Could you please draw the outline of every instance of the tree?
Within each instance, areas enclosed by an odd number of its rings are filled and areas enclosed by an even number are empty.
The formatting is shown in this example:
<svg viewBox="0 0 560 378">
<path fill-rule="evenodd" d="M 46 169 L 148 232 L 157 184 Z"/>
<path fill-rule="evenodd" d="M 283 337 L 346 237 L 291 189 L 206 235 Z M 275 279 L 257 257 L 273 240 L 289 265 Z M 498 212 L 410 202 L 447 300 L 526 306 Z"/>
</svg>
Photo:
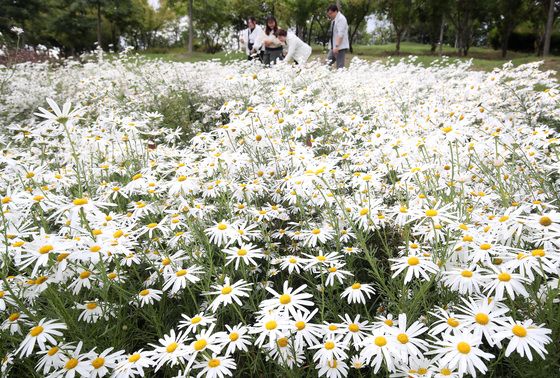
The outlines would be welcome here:
<svg viewBox="0 0 560 378">
<path fill-rule="evenodd" d="M 504 59 L 507 54 L 509 39 L 511 34 L 517 25 L 518 25 L 524 20 L 528 10 L 529 5 L 527 0 L 496 0 L 493 5 L 494 18 L 500 35 L 501 49 L 501 54 Z"/>
<path fill-rule="evenodd" d="M 554 21 L 558 14 L 555 10 L 558 6 L 557 2 L 553 0 L 542 1 L 545 7 L 546 11 L 546 23 L 543 43 L 542 54 L 544 56 L 548 56 L 550 52 L 550 47 L 553 27 Z"/>
<path fill-rule="evenodd" d="M 305 40 L 307 35 L 308 23 L 313 22 L 315 13 L 320 9 L 323 13 L 326 8 L 323 0 L 285 0 L 283 5 L 285 6 L 286 10 L 285 14 L 287 14 L 286 20 L 289 26 L 293 20 L 294 24 L 295 22 L 296 34 L 300 39 Z"/>
<path fill-rule="evenodd" d="M 422 30 L 426 31 L 431 47 L 431 53 L 435 53 L 437 46 L 442 47 L 443 41 L 443 35 L 445 28 L 445 23 L 451 8 L 451 0 L 421 0 L 419 3 L 417 8 L 419 25 Z"/>
<path fill-rule="evenodd" d="M 467 56 L 469 48 L 471 47 L 473 31 L 475 28 L 475 24 L 480 23 L 487 11 L 486 6 L 487 8 L 486 0 L 453 0 L 449 17 L 455 29 L 456 35 L 456 48 L 461 56 Z"/>
<path fill-rule="evenodd" d="M 379 4 L 382 12 L 386 14 L 388 18 L 391 22 L 395 31 L 396 37 L 396 51 L 399 55 L 401 41 L 412 22 L 415 13 L 414 10 L 414 0 L 381 0 Z"/>
<path fill-rule="evenodd" d="M 349 27 L 349 36 L 350 52 L 353 52 L 353 42 L 357 34 L 361 27 L 365 24 L 365 20 L 367 16 L 371 14 L 373 10 L 373 0 L 347 0 L 344 5 L 344 14 L 347 19 Z"/>
</svg>

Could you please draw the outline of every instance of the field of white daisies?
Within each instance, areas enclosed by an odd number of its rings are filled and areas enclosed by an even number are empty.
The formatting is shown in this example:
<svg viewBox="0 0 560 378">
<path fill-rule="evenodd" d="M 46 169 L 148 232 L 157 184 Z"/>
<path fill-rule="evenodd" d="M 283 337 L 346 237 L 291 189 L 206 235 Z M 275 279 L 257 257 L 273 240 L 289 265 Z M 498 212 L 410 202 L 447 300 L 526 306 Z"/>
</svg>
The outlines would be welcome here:
<svg viewBox="0 0 560 378">
<path fill-rule="evenodd" d="M 355 59 L 348 69 L 334 72 L 316 62 L 303 69 L 282 65 L 268 69 L 245 62 L 177 63 L 98 55 L 88 62 L 39 63 L 0 67 L 0 231 L 0 376 L 27 377 L 319 377 L 461 377 L 465 376 L 550 377 L 560 375 L 560 195 L 559 86 L 552 73 L 540 71 L 538 64 L 502 68 L 490 73 L 471 71 L 467 63 L 440 62 L 424 69 L 412 61 L 367 63 Z"/>
</svg>

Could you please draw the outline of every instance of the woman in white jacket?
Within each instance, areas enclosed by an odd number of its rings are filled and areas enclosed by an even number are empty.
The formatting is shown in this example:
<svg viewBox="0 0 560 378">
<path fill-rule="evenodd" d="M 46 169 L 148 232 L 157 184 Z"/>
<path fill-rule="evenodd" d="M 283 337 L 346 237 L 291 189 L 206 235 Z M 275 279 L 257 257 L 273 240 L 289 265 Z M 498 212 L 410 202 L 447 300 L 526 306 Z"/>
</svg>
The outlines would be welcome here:
<svg viewBox="0 0 560 378">
<path fill-rule="evenodd" d="M 249 60 L 251 60 L 257 55 L 261 61 L 264 50 L 263 46 L 264 32 L 260 26 L 256 24 L 256 19 L 253 17 L 249 17 L 247 20 L 247 26 L 249 27 L 240 33 L 240 42 L 244 47 Z"/>
<path fill-rule="evenodd" d="M 288 62 L 293 59 L 298 65 L 302 65 L 306 63 L 312 53 L 312 49 L 309 45 L 304 42 L 293 33 L 287 33 L 284 29 L 279 29 L 277 33 L 278 39 L 287 46 L 287 54 L 283 59 Z"/>
</svg>

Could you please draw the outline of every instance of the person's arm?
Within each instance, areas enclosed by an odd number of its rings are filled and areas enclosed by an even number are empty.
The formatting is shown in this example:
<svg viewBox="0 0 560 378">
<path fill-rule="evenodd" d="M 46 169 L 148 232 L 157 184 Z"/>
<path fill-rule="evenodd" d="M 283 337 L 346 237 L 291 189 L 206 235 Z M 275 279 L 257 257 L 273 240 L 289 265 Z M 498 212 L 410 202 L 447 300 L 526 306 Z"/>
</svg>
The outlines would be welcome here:
<svg viewBox="0 0 560 378">
<path fill-rule="evenodd" d="M 294 38 L 289 40 L 287 38 L 286 42 L 288 47 L 288 52 L 284 59 L 287 63 L 288 62 L 292 59 L 293 59 L 296 49 L 297 45 L 297 40 Z"/>
<path fill-rule="evenodd" d="M 260 28 L 256 31 L 257 33 L 257 35 L 255 37 L 253 48 L 255 51 L 259 51 L 261 48 L 263 44 L 263 40 L 265 35 L 263 30 Z"/>
<path fill-rule="evenodd" d="M 335 43 L 333 47 L 333 51 L 336 55 L 337 54 L 339 50 L 343 40 L 345 32 L 346 33 L 348 33 L 348 27 L 347 22 L 341 22 L 339 21 L 335 26 L 336 31 L 334 31 L 336 36 L 335 39 Z"/>
<path fill-rule="evenodd" d="M 240 32 L 239 35 L 240 44 L 244 45 L 245 44 L 244 33 L 247 31 L 245 30 L 244 30 Z"/>
</svg>

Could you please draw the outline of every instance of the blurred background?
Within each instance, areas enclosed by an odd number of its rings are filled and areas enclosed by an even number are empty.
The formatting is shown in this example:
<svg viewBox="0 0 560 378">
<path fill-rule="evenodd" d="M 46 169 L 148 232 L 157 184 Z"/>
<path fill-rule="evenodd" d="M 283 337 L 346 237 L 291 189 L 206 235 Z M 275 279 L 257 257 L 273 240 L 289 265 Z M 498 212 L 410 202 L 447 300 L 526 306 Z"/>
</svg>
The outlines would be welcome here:
<svg viewBox="0 0 560 378">
<path fill-rule="evenodd" d="M 322 54 L 327 47 L 329 24 L 325 8 L 333 1 L 315 0 L 35 0 L 0 0 L 0 44 L 3 48 L 4 61 L 9 54 L 14 58 L 16 44 L 21 47 L 14 59 L 25 60 L 42 59 L 44 50 L 56 51 L 55 55 L 66 57 L 93 50 L 100 46 L 103 50 L 117 52 L 126 49 L 133 49 L 149 56 L 180 60 L 196 60 L 212 58 L 229 59 L 241 57 L 238 38 L 248 16 L 256 16 L 262 25 L 267 14 L 276 16 L 281 27 L 288 28 L 312 46 L 316 54 Z M 560 31 L 556 21 L 560 12 L 560 1 L 548 0 L 345 0 L 336 2 L 348 20 L 352 54 L 372 59 L 401 54 L 413 54 L 429 60 L 431 56 L 445 55 L 476 58 L 482 62 L 486 60 L 518 59 L 523 62 L 550 55 L 560 54 Z"/>
</svg>

